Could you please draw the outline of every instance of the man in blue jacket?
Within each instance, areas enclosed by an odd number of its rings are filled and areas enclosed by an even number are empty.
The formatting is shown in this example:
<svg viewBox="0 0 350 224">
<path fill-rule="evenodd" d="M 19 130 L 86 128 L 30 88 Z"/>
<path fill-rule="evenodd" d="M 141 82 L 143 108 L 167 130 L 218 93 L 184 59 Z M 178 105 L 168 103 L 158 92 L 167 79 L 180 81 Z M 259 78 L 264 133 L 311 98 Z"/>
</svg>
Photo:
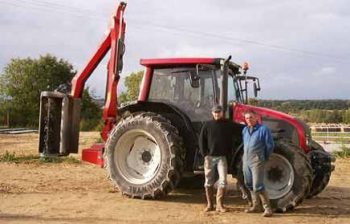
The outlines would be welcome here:
<svg viewBox="0 0 350 224">
<path fill-rule="evenodd" d="M 243 167 L 244 181 L 246 186 L 250 191 L 252 199 L 252 207 L 244 211 L 248 213 L 257 212 L 261 211 L 261 202 L 264 209 L 263 217 L 268 217 L 272 216 L 272 210 L 270 204 L 268 195 L 265 190 L 264 181 L 265 164 L 273 150 L 274 146 L 273 139 L 270 130 L 264 125 L 258 123 L 257 117 L 254 111 L 248 111 L 244 113 L 244 115 L 247 126 L 242 131 L 244 147 L 243 162 Z"/>
</svg>

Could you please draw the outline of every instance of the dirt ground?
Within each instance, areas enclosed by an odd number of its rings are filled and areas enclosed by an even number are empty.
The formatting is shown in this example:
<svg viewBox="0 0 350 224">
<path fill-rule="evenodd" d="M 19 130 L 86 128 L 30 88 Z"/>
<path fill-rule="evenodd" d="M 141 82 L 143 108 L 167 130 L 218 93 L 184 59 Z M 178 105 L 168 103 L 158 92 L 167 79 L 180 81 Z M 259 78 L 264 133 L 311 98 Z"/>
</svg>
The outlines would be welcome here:
<svg viewBox="0 0 350 224">
<path fill-rule="evenodd" d="M 313 198 L 305 201 L 291 213 L 277 214 L 271 218 L 263 218 L 258 214 L 247 214 L 243 212 L 246 203 L 238 197 L 237 191 L 231 190 L 226 200 L 229 209 L 228 213 L 222 214 L 211 212 L 206 214 L 202 212 L 204 205 L 204 195 L 202 190 L 178 189 L 162 200 L 149 200 L 129 199 L 116 192 L 106 178 L 105 170 L 93 165 L 85 163 L 72 163 L 68 162 L 56 163 L 46 163 L 24 162 L 19 163 L 7 162 L 0 162 L 0 223 L 258 223 L 329 223 L 350 223 L 350 159 L 337 159 L 336 168 L 332 175 L 330 183 L 324 192 Z M 0 154 L 15 152 L 17 156 L 24 155 L 37 154 L 38 134 L 24 134 L 22 135 L 0 135 Z M 88 147 L 98 139 L 98 133 L 81 133 L 81 148 Z M 231 189 L 235 185 L 231 184 Z"/>
</svg>

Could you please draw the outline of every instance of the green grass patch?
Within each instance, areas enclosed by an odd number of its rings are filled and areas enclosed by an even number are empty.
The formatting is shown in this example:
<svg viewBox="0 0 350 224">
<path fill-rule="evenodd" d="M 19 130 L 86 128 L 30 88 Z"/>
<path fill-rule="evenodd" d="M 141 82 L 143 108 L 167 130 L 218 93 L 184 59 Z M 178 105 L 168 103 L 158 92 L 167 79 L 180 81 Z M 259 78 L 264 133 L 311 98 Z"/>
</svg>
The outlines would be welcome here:
<svg viewBox="0 0 350 224">
<path fill-rule="evenodd" d="M 39 164 L 52 163 L 60 163 L 77 164 L 81 163 L 81 161 L 73 157 L 41 157 L 38 155 L 18 155 L 17 156 L 15 152 L 10 153 L 12 152 L 5 151 L 5 153 L 1 155 L 0 156 L 0 162 L 6 162 L 19 164 L 20 163 L 31 164 L 35 164 L 35 163 Z"/>
<path fill-rule="evenodd" d="M 349 147 L 341 146 L 341 150 L 340 151 L 336 151 L 332 153 L 335 157 L 342 158 L 350 158 L 350 149 Z"/>
<path fill-rule="evenodd" d="M 343 137 L 350 137 L 350 132 L 312 132 L 312 136 L 328 136 Z"/>
<path fill-rule="evenodd" d="M 316 140 L 317 141 L 331 141 L 336 143 L 345 144 L 350 144 L 350 132 L 320 132 L 312 132 L 312 138 Z"/>
</svg>

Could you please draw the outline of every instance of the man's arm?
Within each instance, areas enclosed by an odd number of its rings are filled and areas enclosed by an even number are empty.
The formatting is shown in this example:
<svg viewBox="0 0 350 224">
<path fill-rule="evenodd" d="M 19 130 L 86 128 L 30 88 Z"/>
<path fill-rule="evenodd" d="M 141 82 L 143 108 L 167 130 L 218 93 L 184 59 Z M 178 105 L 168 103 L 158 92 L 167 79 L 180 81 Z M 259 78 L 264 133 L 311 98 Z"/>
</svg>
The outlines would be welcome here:
<svg viewBox="0 0 350 224">
<path fill-rule="evenodd" d="M 199 138 L 199 146 L 200 152 L 204 158 L 208 153 L 208 147 L 207 130 L 207 124 L 204 124 L 201 130 L 201 132 Z"/>
<path fill-rule="evenodd" d="M 264 131 L 264 138 L 266 149 L 265 154 L 265 158 L 268 159 L 273 150 L 274 147 L 274 143 L 273 138 L 271 132 L 269 128 L 265 126 Z"/>
<path fill-rule="evenodd" d="M 242 138 L 243 138 L 242 134 L 244 127 L 245 126 L 240 124 L 234 123 L 232 121 L 233 127 L 233 139 L 234 143 L 233 141 L 234 146 L 237 146 L 241 144 L 243 140 Z"/>
</svg>

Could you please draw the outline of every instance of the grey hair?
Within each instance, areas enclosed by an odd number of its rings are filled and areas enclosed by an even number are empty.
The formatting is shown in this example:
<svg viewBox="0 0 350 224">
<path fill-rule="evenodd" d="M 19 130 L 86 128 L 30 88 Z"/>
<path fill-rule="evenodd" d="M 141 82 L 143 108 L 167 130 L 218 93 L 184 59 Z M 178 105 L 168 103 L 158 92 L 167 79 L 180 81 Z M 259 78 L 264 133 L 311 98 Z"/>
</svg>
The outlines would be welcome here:
<svg viewBox="0 0 350 224">
<path fill-rule="evenodd" d="M 243 112 L 243 114 L 244 116 L 248 114 L 250 114 L 255 116 L 258 114 L 253 110 L 247 110 Z"/>
</svg>

